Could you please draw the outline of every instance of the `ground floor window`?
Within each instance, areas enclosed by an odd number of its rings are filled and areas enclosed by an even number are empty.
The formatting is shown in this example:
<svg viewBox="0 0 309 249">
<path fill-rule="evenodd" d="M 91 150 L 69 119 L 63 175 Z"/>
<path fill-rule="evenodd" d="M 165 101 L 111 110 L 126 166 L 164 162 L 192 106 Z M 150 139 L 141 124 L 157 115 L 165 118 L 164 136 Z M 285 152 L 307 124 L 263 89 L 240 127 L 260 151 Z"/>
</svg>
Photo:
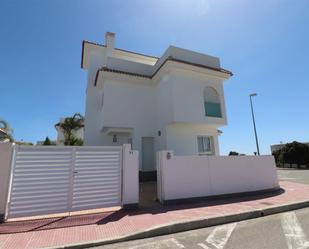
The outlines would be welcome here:
<svg viewBox="0 0 309 249">
<path fill-rule="evenodd" d="M 198 153 L 202 155 L 204 154 L 208 155 L 213 154 L 212 137 L 208 136 L 199 136 L 197 137 L 198 149 Z"/>
</svg>

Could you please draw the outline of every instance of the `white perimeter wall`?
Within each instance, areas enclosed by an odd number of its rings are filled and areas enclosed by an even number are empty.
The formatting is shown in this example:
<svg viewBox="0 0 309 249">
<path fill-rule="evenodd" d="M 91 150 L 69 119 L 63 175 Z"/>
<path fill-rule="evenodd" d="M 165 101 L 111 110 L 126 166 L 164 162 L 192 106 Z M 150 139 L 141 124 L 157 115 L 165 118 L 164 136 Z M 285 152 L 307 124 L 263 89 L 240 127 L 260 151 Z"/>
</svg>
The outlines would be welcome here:
<svg viewBox="0 0 309 249">
<path fill-rule="evenodd" d="M 172 155 L 170 159 L 166 159 L 168 151 L 162 151 L 157 154 L 158 180 L 158 196 L 161 201 L 199 197 L 255 191 L 278 188 L 279 186 L 274 158 L 271 156 L 183 156 L 175 156 L 172 151 L 168 152 Z"/>
<path fill-rule="evenodd" d="M 131 145 L 126 144 L 124 145 L 123 146 L 123 173 L 122 192 L 123 190 L 122 203 L 123 205 L 138 204 L 139 202 L 139 175 L 138 156 L 139 152 L 135 150 L 131 150 Z"/>
</svg>

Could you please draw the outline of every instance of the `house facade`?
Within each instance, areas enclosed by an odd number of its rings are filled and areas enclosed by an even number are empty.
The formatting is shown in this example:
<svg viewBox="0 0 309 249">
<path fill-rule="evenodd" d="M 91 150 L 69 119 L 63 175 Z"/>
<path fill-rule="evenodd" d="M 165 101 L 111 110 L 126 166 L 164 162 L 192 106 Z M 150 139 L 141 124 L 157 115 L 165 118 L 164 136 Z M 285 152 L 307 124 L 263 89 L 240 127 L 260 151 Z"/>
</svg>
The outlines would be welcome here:
<svg viewBox="0 0 309 249">
<path fill-rule="evenodd" d="M 218 129 L 227 124 L 227 119 L 224 95 L 223 82 L 233 75 L 230 71 L 221 68 L 219 58 L 214 57 L 172 46 L 167 49 L 161 57 L 150 56 L 115 48 L 115 33 L 106 32 L 105 45 L 84 41 L 82 48 L 82 60 L 81 67 L 87 71 L 88 79 L 86 94 L 85 128 L 84 141 L 85 145 L 121 145 L 127 143 L 131 144 L 134 150 L 140 151 L 140 170 L 146 172 L 155 171 L 156 152 L 160 150 L 173 150 L 176 155 L 219 155 L 219 148 L 218 137 L 221 133 Z"/>
</svg>

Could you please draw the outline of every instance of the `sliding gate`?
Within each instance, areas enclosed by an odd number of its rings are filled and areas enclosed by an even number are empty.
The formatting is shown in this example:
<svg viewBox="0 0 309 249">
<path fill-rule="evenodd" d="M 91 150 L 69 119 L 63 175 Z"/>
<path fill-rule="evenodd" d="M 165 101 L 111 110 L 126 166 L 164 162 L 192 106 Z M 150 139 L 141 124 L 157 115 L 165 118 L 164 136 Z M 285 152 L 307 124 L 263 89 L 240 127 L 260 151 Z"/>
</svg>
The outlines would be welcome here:
<svg viewBox="0 0 309 249">
<path fill-rule="evenodd" d="M 83 146 L 79 147 L 57 146 L 16 146 L 13 154 L 11 183 L 10 188 L 7 218 L 12 218 L 59 213 L 116 206 L 121 206 L 121 182 L 122 160 L 122 146 Z"/>
</svg>

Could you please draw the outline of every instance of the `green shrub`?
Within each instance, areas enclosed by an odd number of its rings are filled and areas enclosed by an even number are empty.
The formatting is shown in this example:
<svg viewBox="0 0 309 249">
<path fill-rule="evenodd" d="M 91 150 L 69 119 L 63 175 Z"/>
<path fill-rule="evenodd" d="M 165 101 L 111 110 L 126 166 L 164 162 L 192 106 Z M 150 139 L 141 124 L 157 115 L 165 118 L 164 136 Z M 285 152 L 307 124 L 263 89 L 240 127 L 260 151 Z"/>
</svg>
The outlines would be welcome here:
<svg viewBox="0 0 309 249">
<path fill-rule="evenodd" d="M 47 146 L 52 145 L 52 144 L 48 136 L 45 138 L 45 140 L 42 145 L 43 145 Z"/>
<path fill-rule="evenodd" d="M 277 157 L 278 164 L 279 163 L 297 164 L 299 168 L 300 165 L 305 165 L 309 164 L 309 146 L 303 143 L 300 143 L 295 141 L 291 143 L 287 143 L 283 148 L 278 151 L 280 152 L 276 152 L 275 158 Z"/>
<path fill-rule="evenodd" d="M 234 151 L 230 151 L 229 154 L 229 156 L 238 156 L 240 154 L 238 152 Z"/>
</svg>

